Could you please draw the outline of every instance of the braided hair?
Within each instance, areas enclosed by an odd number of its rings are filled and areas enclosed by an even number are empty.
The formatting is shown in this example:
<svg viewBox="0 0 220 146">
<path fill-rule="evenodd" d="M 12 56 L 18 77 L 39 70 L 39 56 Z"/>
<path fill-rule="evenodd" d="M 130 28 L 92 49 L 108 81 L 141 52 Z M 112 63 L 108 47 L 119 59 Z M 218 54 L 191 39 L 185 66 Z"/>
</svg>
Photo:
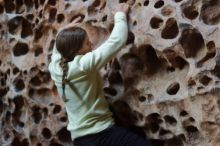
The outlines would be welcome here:
<svg viewBox="0 0 220 146">
<path fill-rule="evenodd" d="M 79 27 L 72 27 L 70 28 L 65 29 L 61 31 L 60 31 L 56 38 L 56 47 L 58 51 L 61 55 L 60 67 L 61 67 L 63 71 L 62 80 L 62 89 L 63 91 L 62 98 L 64 102 L 67 102 L 69 100 L 66 98 L 65 91 L 65 85 L 70 83 L 68 81 L 66 78 L 68 71 L 68 62 L 72 61 L 74 59 L 75 55 L 82 47 L 87 34 L 85 30 Z"/>
</svg>

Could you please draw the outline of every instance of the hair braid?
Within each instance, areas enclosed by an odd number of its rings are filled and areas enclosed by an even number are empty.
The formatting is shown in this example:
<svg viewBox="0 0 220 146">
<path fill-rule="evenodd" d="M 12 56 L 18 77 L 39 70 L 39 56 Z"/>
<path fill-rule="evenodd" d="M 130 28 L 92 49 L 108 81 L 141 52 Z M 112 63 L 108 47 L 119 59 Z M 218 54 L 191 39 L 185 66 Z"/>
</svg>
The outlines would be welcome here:
<svg viewBox="0 0 220 146">
<path fill-rule="evenodd" d="M 63 71 L 62 82 L 62 89 L 63 91 L 62 98 L 64 101 L 65 102 L 69 101 L 68 100 L 66 97 L 65 92 L 65 85 L 68 83 L 66 79 L 65 78 L 67 74 L 68 70 L 68 64 L 67 66 L 68 59 L 62 57 L 61 60 L 60 65 Z"/>
</svg>

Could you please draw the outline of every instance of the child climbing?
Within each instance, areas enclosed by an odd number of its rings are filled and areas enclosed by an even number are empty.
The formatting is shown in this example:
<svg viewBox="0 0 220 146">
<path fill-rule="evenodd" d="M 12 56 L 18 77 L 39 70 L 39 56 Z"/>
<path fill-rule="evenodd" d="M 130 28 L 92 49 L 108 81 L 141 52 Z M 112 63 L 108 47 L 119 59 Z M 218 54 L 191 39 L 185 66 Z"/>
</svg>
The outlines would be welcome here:
<svg viewBox="0 0 220 146">
<path fill-rule="evenodd" d="M 129 10 L 129 5 L 122 3 L 116 7 L 114 18 L 115 25 L 108 39 L 100 46 L 96 50 L 92 51 L 90 42 L 86 31 L 75 23 L 79 22 L 79 17 L 72 23 L 59 31 L 56 37 L 55 46 L 54 46 L 50 64 L 49 65 L 49 70 L 57 88 L 59 95 L 61 95 L 65 103 L 65 106 L 68 118 L 67 130 L 70 131 L 74 146 L 145 146 L 149 146 L 148 142 L 143 138 L 123 127 L 117 126 L 113 118 L 107 102 L 104 97 L 102 79 L 98 71 L 117 54 L 125 43 L 128 37 L 127 14 Z"/>
</svg>

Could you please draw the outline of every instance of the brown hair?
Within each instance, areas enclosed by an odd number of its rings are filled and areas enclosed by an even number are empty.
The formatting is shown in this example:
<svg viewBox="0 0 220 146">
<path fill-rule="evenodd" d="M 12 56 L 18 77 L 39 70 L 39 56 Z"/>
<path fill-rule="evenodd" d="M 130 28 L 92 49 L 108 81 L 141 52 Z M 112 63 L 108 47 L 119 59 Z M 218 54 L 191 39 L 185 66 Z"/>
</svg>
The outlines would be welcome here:
<svg viewBox="0 0 220 146">
<path fill-rule="evenodd" d="M 60 65 L 63 71 L 62 81 L 62 85 L 63 93 L 62 97 L 65 103 L 66 102 L 68 101 L 65 95 L 65 84 L 68 83 L 66 79 L 65 78 L 67 74 L 68 68 L 67 62 L 68 64 L 68 62 L 73 60 L 75 56 L 75 55 L 82 47 L 87 34 L 85 30 L 79 27 L 72 27 L 70 28 L 65 29 L 61 31 L 60 31 L 56 38 L 56 47 L 58 51 L 61 55 L 62 56 L 61 60 Z"/>
</svg>

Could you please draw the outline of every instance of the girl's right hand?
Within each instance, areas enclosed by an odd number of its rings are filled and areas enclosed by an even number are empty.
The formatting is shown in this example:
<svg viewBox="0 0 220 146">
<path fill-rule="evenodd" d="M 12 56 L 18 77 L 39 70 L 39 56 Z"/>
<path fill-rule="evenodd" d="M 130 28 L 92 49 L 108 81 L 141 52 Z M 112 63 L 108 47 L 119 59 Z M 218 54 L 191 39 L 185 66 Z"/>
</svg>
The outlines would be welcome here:
<svg viewBox="0 0 220 146">
<path fill-rule="evenodd" d="M 125 13 L 126 15 L 129 11 L 130 7 L 127 3 L 121 3 L 117 6 L 116 7 L 116 8 L 114 12 L 115 15 L 116 12 L 120 12 L 120 11 Z"/>
</svg>

